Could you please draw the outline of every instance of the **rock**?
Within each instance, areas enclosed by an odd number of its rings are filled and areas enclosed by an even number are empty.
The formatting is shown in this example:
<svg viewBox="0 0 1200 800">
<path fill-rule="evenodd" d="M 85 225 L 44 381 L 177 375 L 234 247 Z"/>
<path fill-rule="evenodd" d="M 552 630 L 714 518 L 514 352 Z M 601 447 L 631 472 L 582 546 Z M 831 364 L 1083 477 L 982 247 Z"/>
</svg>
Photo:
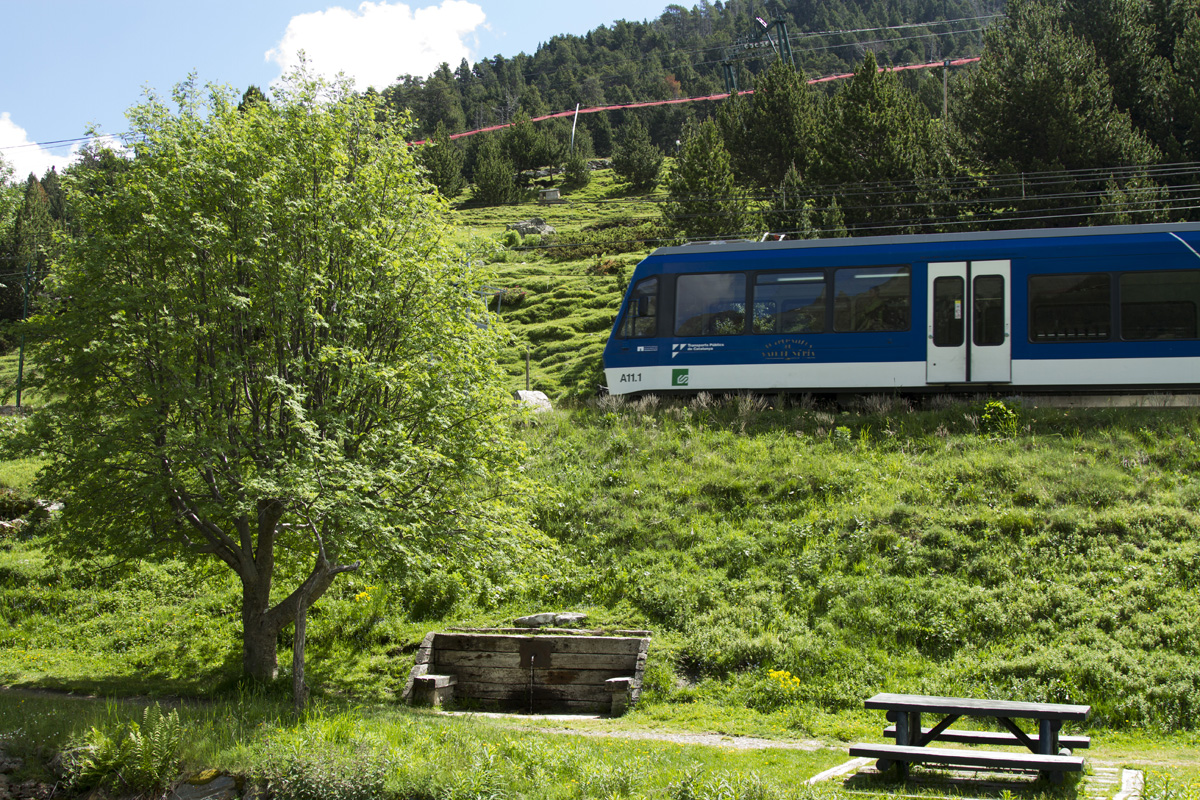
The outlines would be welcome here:
<svg viewBox="0 0 1200 800">
<path fill-rule="evenodd" d="M 546 223 L 543 219 L 535 217 L 530 219 L 516 222 L 506 226 L 506 230 L 511 230 L 515 231 L 523 236 L 531 234 L 546 235 L 552 235 L 556 232 L 554 228 Z"/>
<path fill-rule="evenodd" d="M 520 405 L 528 408 L 532 411 L 538 413 L 552 411 L 552 406 L 551 401 L 542 391 L 519 390 L 514 393 L 514 397 Z"/>
<path fill-rule="evenodd" d="M 532 628 L 553 625 L 560 627 L 572 627 L 586 619 L 588 615 L 578 612 L 544 612 L 519 618 L 513 621 L 515 626 Z"/>
<path fill-rule="evenodd" d="M 238 785 L 235 779 L 227 775 L 220 775 L 213 779 L 202 783 L 186 782 L 176 787 L 168 796 L 169 800 L 235 800 L 239 795 Z"/>
</svg>

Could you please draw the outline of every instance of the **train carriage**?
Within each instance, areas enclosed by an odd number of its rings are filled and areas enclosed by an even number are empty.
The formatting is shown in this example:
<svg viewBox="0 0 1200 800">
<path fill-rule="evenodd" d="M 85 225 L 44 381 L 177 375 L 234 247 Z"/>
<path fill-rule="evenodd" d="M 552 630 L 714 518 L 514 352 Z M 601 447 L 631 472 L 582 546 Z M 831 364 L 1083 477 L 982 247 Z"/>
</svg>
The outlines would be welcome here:
<svg viewBox="0 0 1200 800">
<path fill-rule="evenodd" d="M 603 355 L 607 386 L 612 394 L 750 390 L 767 392 L 1136 391 L 1200 389 L 1200 222 L 1081 228 L 769 242 L 715 242 L 657 249 L 637 266 Z"/>
</svg>

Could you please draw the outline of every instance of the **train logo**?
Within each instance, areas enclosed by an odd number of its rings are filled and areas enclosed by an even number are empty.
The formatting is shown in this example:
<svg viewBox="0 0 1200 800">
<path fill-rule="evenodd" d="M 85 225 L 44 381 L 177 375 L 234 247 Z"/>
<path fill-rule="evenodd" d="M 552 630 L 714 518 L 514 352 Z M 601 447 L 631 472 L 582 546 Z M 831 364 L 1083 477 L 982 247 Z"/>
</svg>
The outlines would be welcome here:
<svg viewBox="0 0 1200 800">
<path fill-rule="evenodd" d="M 671 385 L 673 387 L 687 387 L 689 384 L 689 370 L 685 368 L 686 369 L 673 369 Z"/>
<path fill-rule="evenodd" d="M 815 358 L 815 349 L 809 342 L 801 338 L 789 338 L 779 340 L 764 348 L 763 353 L 764 360 L 780 360 L 784 361 L 811 360 Z"/>
</svg>

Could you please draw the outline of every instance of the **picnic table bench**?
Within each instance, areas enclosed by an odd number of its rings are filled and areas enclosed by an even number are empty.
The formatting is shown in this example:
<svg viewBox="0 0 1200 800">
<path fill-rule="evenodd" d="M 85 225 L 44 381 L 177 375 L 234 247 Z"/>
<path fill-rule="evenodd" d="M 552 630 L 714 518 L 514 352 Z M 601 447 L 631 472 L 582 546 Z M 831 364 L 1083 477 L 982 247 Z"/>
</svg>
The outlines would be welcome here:
<svg viewBox="0 0 1200 800">
<path fill-rule="evenodd" d="M 896 744 L 855 744 L 849 749 L 852 756 L 878 758 L 877 767 L 882 772 L 895 765 L 902 779 L 912 763 L 927 763 L 981 769 L 1034 771 L 1056 783 L 1062 783 L 1065 772 L 1083 772 L 1083 758 L 1071 755 L 1069 750 L 1089 747 L 1090 739 L 1085 736 L 1064 736 L 1059 733 L 1065 721 L 1084 721 L 1090 712 L 1090 706 L 883 693 L 866 700 L 865 708 L 886 710 L 888 721 L 896 723 L 884 730 L 885 737 L 896 739 Z M 1005 731 L 973 731 L 953 729 L 948 727 L 963 716 L 995 719 Z M 930 747 L 933 742 L 997 745 L 1022 745 L 1029 752 Z M 922 726 L 921 714 L 940 714 L 943 718 L 930 728 Z M 1037 731 L 1028 733 L 1015 724 L 1017 719 L 1036 720 Z"/>
</svg>

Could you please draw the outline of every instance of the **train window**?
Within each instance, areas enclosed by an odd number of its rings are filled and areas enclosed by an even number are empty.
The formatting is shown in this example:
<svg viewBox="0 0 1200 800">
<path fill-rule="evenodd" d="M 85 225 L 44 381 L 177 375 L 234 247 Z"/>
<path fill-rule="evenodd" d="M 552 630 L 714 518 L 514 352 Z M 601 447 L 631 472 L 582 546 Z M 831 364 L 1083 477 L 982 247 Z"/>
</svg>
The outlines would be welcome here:
<svg viewBox="0 0 1200 800">
<path fill-rule="evenodd" d="M 676 283 L 675 336 L 717 336 L 743 334 L 746 329 L 746 277 L 744 273 L 720 273 L 716 274 L 696 274 L 679 276 Z"/>
<path fill-rule="evenodd" d="M 936 347 L 961 347 L 964 341 L 965 319 L 964 292 L 965 280 L 961 277 L 953 276 L 935 278 L 933 289 L 934 319 L 933 342 Z"/>
<path fill-rule="evenodd" d="M 754 300 L 753 333 L 760 334 L 816 333 L 825 331 L 825 276 L 820 272 L 759 274 L 756 278 Z"/>
<path fill-rule="evenodd" d="M 1030 326 L 1030 340 L 1036 342 L 1080 342 L 1109 340 L 1111 331 L 1111 283 L 1109 274 L 1071 274 L 1066 275 L 1037 276 L 1029 278 Z"/>
<path fill-rule="evenodd" d="M 652 337 L 657 334 L 658 277 L 653 277 L 638 282 L 632 291 L 620 332 L 621 338 L 639 338 Z"/>
<path fill-rule="evenodd" d="M 1143 272 L 1122 274 L 1120 280 L 1121 337 L 1127 340 L 1176 340 L 1197 338 L 1197 307 L 1200 302 L 1200 271 L 1190 270 L 1177 272 Z"/>
<path fill-rule="evenodd" d="M 973 279 L 973 314 L 972 319 L 973 341 L 976 346 L 997 346 L 1005 343 L 1005 278 L 1000 275 L 981 275 Z"/>
<path fill-rule="evenodd" d="M 910 280 L 910 267 L 906 266 L 845 268 L 836 270 L 834 278 L 834 329 L 841 332 L 856 331 L 899 331 L 909 329 L 911 303 Z"/>
</svg>

